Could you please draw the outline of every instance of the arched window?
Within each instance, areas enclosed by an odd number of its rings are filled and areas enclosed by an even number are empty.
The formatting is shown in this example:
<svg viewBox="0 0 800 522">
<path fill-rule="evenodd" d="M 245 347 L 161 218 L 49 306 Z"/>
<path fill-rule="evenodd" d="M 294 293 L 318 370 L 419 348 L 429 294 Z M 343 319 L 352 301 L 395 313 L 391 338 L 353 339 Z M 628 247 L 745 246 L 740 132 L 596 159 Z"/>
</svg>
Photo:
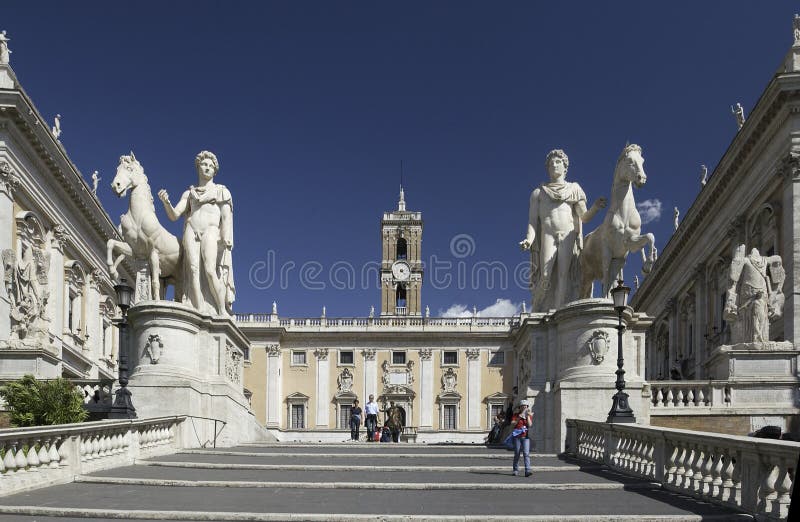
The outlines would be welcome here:
<svg viewBox="0 0 800 522">
<path fill-rule="evenodd" d="M 401 284 L 398 284 L 396 290 L 396 313 L 401 314 L 405 314 L 407 309 L 406 310 L 407 302 L 407 297 L 405 285 Z"/>
<path fill-rule="evenodd" d="M 407 259 L 407 241 L 401 237 L 397 239 L 396 248 L 396 260 L 403 260 Z"/>
</svg>

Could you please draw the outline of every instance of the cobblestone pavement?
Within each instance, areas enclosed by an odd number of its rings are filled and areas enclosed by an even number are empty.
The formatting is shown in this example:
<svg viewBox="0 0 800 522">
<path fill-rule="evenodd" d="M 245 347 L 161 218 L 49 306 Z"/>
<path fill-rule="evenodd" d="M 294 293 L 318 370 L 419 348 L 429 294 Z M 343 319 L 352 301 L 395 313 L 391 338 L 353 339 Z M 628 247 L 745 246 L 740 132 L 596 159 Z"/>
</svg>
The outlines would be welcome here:
<svg viewBox="0 0 800 522">
<path fill-rule="evenodd" d="M 471 446 L 422 446 L 403 444 L 309 444 L 246 446 L 228 449 L 194 450 L 137 462 L 135 466 L 117 468 L 77 477 L 75 482 L 0 498 L 0 522 L 15 520 L 47 522 L 88 519 L 209 520 L 507 520 L 610 521 L 614 520 L 647 521 L 751 520 L 732 511 L 659 489 L 658 485 L 618 474 L 599 466 L 549 455 L 534 456 L 532 477 L 511 476 L 512 453 L 500 449 Z"/>
</svg>

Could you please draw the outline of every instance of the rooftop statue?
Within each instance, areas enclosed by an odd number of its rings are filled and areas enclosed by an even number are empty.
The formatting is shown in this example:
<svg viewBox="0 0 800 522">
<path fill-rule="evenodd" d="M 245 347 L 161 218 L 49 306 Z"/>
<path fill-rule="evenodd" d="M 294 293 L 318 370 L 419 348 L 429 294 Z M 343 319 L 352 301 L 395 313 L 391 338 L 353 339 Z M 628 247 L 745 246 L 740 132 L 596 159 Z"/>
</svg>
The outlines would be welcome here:
<svg viewBox="0 0 800 522">
<path fill-rule="evenodd" d="M 583 247 L 582 223 L 589 221 L 606 203 L 605 198 L 600 198 L 587 210 L 585 193 L 578 183 L 564 181 L 570 161 L 564 150 L 552 150 L 546 157 L 545 164 L 550 180 L 533 190 L 530 198 L 529 217 L 526 238 L 519 243 L 523 250 L 531 250 L 531 264 L 530 285 L 532 293 L 532 312 L 540 312 L 558 307 L 578 298 L 580 281 L 578 257 Z"/>
<path fill-rule="evenodd" d="M 737 102 L 735 105 L 731 107 L 731 111 L 735 117 L 739 130 L 743 127 L 745 120 L 744 112 L 741 103 Z"/>
<path fill-rule="evenodd" d="M 117 268 L 126 256 L 148 263 L 150 267 L 150 287 L 152 299 L 163 299 L 167 284 L 174 284 L 176 288 L 175 295 L 180 295 L 181 272 L 180 267 L 180 245 L 176 237 L 165 229 L 159 222 L 155 212 L 154 202 L 148 179 L 132 151 L 129 156 L 121 155 L 114 179 L 111 184 L 112 189 L 118 197 L 125 197 L 130 189 L 129 210 L 120 217 L 119 231 L 124 241 L 107 240 L 107 263 L 112 280 L 118 278 Z M 120 254 L 114 259 L 115 252 Z"/>
<path fill-rule="evenodd" d="M 52 134 L 55 139 L 59 139 L 62 132 L 61 128 L 60 119 L 61 118 L 60 114 L 57 114 L 54 119 L 54 125 L 51 130 Z"/>
<path fill-rule="evenodd" d="M 8 41 L 11 40 L 6 37 L 6 31 L 4 30 L 0 32 L 0 65 L 8 65 L 10 61 L 10 56 L 11 52 L 8 46 Z"/>
<path fill-rule="evenodd" d="M 793 20 L 793 28 L 794 44 L 796 45 L 800 44 L 800 15 L 795 14 Z"/>
<path fill-rule="evenodd" d="M 673 211 L 674 221 L 673 226 L 674 224 L 674 230 L 677 231 L 679 227 L 679 218 L 680 212 L 678 208 L 674 207 Z"/>
<path fill-rule="evenodd" d="M 657 256 L 654 234 L 641 234 L 641 218 L 637 210 L 632 187 L 641 188 L 648 180 L 643 168 L 644 161 L 641 147 L 634 144 L 628 144 L 618 158 L 614 172 L 610 204 L 603 221 L 599 227 L 586 236 L 584 249 L 580 256 L 581 282 L 581 298 L 592 297 L 594 280 L 602 281 L 602 296 L 608 296 L 614 282 L 622 277 L 622 272 L 627 256 L 631 252 L 641 251 L 642 260 L 642 273 L 649 273 Z M 649 257 L 645 251 L 646 245 L 650 246 Z"/>
<path fill-rule="evenodd" d="M 219 170 L 219 162 L 213 153 L 203 150 L 195 158 L 198 180 L 197 186 L 192 185 L 182 195 L 178 203 L 173 208 L 166 190 L 161 189 L 158 194 L 171 221 L 175 221 L 181 216 L 185 216 L 182 244 L 183 283 L 182 302 L 191 304 L 198 312 L 220 315 L 232 314 L 232 304 L 235 298 L 232 261 L 233 235 L 233 209 L 231 193 L 224 185 L 217 184 L 213 181 Z"/>
<path fill-rule="evenodd" d="M 724 313 L 725 320 L 731 323 L 731 340 L 733 344 L 769 341 L 769 323 L 781 317 L 784 303 L 782 289 L 785 279 L 785 274 L 780 256 L 776 255 L 763 257 L 756 247 L 752 249 L 749 255 L 745 256 L 745 244 L 738 247 L 730 266 L 729 283 Z"/>
<path fill-rule="evenodd" d="M 98 171 L 94 171 L 91 177 L 92 177 L 92 192 L 96 197 L 99 182 L 102 178 L 99 177 L 99 175 Z"/>
<path fill-rule="evenodd" d="M 701 165 L 701 185 L 704 186 L 707 184 L 708 178 L 708 170 L 706 166 L 705 165 Z"/>
</svg>

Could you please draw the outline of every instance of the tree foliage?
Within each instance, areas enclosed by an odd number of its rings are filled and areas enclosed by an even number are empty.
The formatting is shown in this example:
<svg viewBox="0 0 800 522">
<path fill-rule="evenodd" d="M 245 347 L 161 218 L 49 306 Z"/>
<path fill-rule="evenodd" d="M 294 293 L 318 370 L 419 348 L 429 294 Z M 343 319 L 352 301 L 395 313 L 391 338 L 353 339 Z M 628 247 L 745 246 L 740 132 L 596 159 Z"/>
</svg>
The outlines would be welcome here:
<svg viewBox="0 0 800 522">
<path fill-rule="evenodd" d="M 6 402 L 10 412 L 12 425 L 19 427 L 62 424 L 82 422 L 88 417 L 88 412 L 84 409 L 82 396 L 70 382 L 62 378 L 51 380 L 36 380 L 33 375 L 27 375 L 0 388 L 0 397 Z"/>
</svg>

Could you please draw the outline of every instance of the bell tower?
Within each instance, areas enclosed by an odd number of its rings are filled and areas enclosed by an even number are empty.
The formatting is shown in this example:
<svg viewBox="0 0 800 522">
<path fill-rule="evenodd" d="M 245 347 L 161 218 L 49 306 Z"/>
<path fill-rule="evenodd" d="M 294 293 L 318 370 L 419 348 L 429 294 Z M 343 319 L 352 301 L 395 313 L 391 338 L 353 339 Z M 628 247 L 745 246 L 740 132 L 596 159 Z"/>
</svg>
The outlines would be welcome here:
<svg viewBox="0 0 800 522">
<path fill-rule="evenodd" d="M 404 315 L 421 317 L 421 289 L 423 277 L 423 269 L 421 259 L 421 247 L 423 224 L 421 212 L 410 211 L 406 210 L 404 191 L 401 185 L 397 210 L 384 212 L 381 224 L 382 255 L 381 270 L 381 316 Z"/>
</svg>

